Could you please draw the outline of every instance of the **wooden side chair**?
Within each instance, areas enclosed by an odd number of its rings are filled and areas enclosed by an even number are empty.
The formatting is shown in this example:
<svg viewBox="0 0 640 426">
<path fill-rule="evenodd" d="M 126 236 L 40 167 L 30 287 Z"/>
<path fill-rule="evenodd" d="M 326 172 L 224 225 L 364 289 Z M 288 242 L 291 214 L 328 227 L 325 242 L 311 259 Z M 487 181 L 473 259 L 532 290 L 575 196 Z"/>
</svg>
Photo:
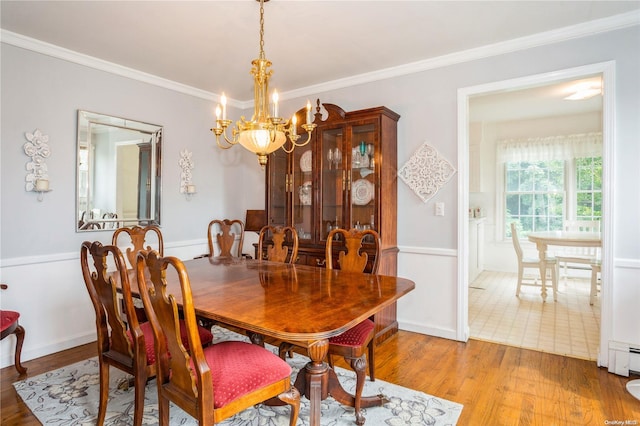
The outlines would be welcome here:
<svg viewBox="0 0 640 426">
<path fill-rule="evenodd" d="M 162 233 L 159 227 L 155 225 L 148 225 L 144 227 L 136 225 L 132 227 L 123 227 L 115 230 L 112 237 L 112 245 L 116 246 L 122 251 L 126 253 L 126 259 L 128 263 L 128 267 L 131 269 L 135 268 L 137 252 L 141 250 L 148 251 L 153 249 L 158 251 L 162 257 L 163 253 L 163 246 L 164 246 Z M 154 234 L 155 246 L 145 245 L 148 234 Z M 127 234 L 128 238 L 122 237 L 122 234 Z"/>
<path fill-rule="evenodd" d="M 300 395 L 296 388 L 291 386 L 291 369 L 288 364 L 261 346 L 239 341 L 226 341 L 202 348 L 196 328 L 196 318 L 189 278 L 183 263 L 175 257 L 160 257 L 153 251 L 149 253 L 139 252 L 137 264 L 137 272 L 142 299 L 149 316 L 155 338 L 155 346 L 157 362 L 157 385 L 159 412 L 159 425 L 164 426 L 169 424 L 169 402 L 171 401 L 195 418 L 200 426 L 213 425 L 249 407 L 277 397 L 280 404 L 285 403 L 291 405 L 290 426 L 296 426 L 300 402 Z M 169 266 L 177 272 L 181 288 L 181 300 L 190 346 L 185 348 L 177 334 L 178 305 L 175 294 L 167 294 L 166 271 Z M 145 281 L 145 276 L 150 277 L 150 282 Z"/>
<path fill-rule="evenodd" d="M 541 286 L 538 282 L 537 278 L 540 273 L 540 259 L 537 257 L 525 257 L 521 247 L 517 231 L 516 223 L 512 221 L 511 226 L 512 242 L 516 253 L 518 264 L 518 280 L 516 292 L 516 296 L 519 297 L 521 289 L 521 286 Z M 546 264 L 550 271 L 552 283 L 554 301 L 557 301 L 558 277 L 558 261 L 556 258 L 547 256 L 545 260 Z M 527 280 L 525 276 L 525 269 L 534 269 L 536 272 L 533 279 Z"/>
<path fill-rule="evenodd" d="M 261 259 L 266 260 L 284 263 L 295 263 L 297 257 L 299 241 L 297 231 L 292 226 L 277 226 L 267 225 L 260 230 L 258 244 L 258 251 Z M 285 243 L 288 238 L 292 243 L 291 250 Z M 270 236 L 272 243 L 269 245 L 267 240 Z"/>
<path fill-rule="evenodd" d="M 112 221 L 111 220 L 103 222 L 102 227 L 104 229 L 115 229 L 119 228 L 119 221 Z M 102 219 L 118 219 L 118 217 L 117 213 L 109 212 L 107 212 L 102 215 Z"/>
<path fill-rule="evenodd" d="M 155 352 L 148 350 L 153 347 L 153 335 L 149 329 L 145 334 L 138 321 L 133 304 L 130 284 L 124 258 L 118 248 L 113 245 L 104 246 L 99 242 L 84 241 L 81 247 L 81 262 L 83 277 L 96 314 L 97 341 L 100 370 L 100 391 L 97 424 L 104 425 L 109 391 L 109 367 L 113 366 L 133 376 L 135 393 L 134 400 L 134 425 L 138 426 L 142 424 L 144 405 L 144 393 L 147 380 L 155 376 Z M 125 325 L 120 314 L 117 300 L 118 286 L 121 288 L 126 321 Z M 108 273 L 107 266 L 110 259 L 115 263 L 116 274 Z M 91 257 L 93 266 L 89 266 Z"/>
<path fill-rule="evenodd" d="M 339 269 L 344 271 L 377 274 L 380 255 L 380 238 L 377 232 L 373 230 L 359 230 L 353 229 L 347 230 L 338 228 L 331 231 L 327 237 L 325 252 L 326 264 L 327 269 Z M 364 424 L 365 419 L 361 411 L 361 398 L 366 376 L 367 359 L 364 355 L 368 355 L 369 377 L 371 381 L 375 381 L 375 322 L 371 319 L 367 319 L 341 334 L 329 339 L 328 362 L 333 367 L 332 355 L 342 356 L 356 373 L 356 389 L 354 403 L 357 424 Z M 340 246 L 337 265 L 333 261 L 334 240 L 340 234 Z M 285 343 L 280 345 L 279 352 L 280 357 L 284 359 L 286 355 L 291 349 L 291 344 Z M 370 259 L 368 253 L 363 250 L 367 242 L 374 248 L 374 258 Z"/>
<path fill-rule="evenodd" d="M 216 219 L 211 221 L 208 226 L 208 233 L 209 257 L 219 256 L 222 257 L 242 257 L 243 244 L 244 238 L 244 224 L 241 220 L 237 219 L 232 220 L 228 219 L 220 220 Z M 215 247 L 216 243 L 219 249 L 216 255 Z M 236 244 L 236 236 L 239 236 L 239 240 Z"/>
<path fill-rule="evenodd" d="M 124 258 L 120 250 L 114 245 L 103 246 L 100 242 L 85 241 L 82 245 L 80 257 L 83 277 L 96 314 L 97 341 L 100 370 L 100 394 L 97 424 L 101 425 L 104 423 L 109 393 L 109 367 L 113 366 L 133 376 L 134 394 L 134 425 L 138 426 L 142 424 L 144 405 L 145 382 L 156 375 L 156 357 L 153 332 L 149 323 L 139 323 L 133 303 L 130 281 Z M 199 340 L 204 344 L 210 344 L 213 339 L 211 332 L 205 329 L 198 328 Z M 183 339 L 183 344 L 188 345 L 185 322 L 180 321 L 179 329 Z M 119 311 L 117 293 L 122 292 L 122 301 L 126 324 Z M 108 263 L 115 265 L 115 272 L 108 271 Z"/>
<path fill-rule="evenodd" d="M 377 232 L 373 230 L 356 230 L 334 229 L 328 234 L 325 253 L 326 261 L 326 269 L 336 269 L 333 260 L 333 245 L 336 235 L 340 235 L 346 249 L 339 252 L 338 265 L 341 270 L 355 272 L 366 272 L 372 274 L 377 274 L 380 254 L 380 238 Z M 364 383 L 364 368 L 359 372 L 355 365 L 368 347 L 368 360 L 370 381 L 375 381 L 375 366 L 374 321 L 368 319 L 340 335 L 329 339 L 329 360 L 331 364 L 331 354 L 343 356 L 347 362 L 351 361 L 352 366 L 356 372 L 361 374 Z M 374 249 L 374 259 L 370 260 L 367 253 L 362 250 L 366 241 L 373 243 Z"/>
<path fill-rule="evenodd" d="M 4 310 L 0 310 L 0 340 L 4 339 L 11 334 L 15 334 L 16 338 L 16 345 L 14 359 L 14 364 L 16 369 L 20 375 L 26 374 L 27 370 L 21 363 L 21 353 L 25 335 L 25 329 L 19 324 L 18 320 L 20 316 L 20 313 L 16 311 Z M 5 284 L 0 284 L 0 289 L 6 289 L 9 287 Z"/>
<path fill-rule="evenodd" d="M 158 226 L 154 225 L 141 226 L 137 225 L 130 227 L 124 227 L 116 229 L 112 236 L 112 245 L 116 246 L 122 251 L 126 253 L 126 261 L 128 270 L 135 267 L 137 251 L 148 251 L 155 249 L 149 245 L 145 246 L 147 235 L 151 235 L 155 241 L 154 248 L 163 256 L 163 238 L 162 233 Z M 146 322 L 147 318 L 141 303 L 139 299 L 134 299 L 134 307 L 139 322 Z"/>
</svg>

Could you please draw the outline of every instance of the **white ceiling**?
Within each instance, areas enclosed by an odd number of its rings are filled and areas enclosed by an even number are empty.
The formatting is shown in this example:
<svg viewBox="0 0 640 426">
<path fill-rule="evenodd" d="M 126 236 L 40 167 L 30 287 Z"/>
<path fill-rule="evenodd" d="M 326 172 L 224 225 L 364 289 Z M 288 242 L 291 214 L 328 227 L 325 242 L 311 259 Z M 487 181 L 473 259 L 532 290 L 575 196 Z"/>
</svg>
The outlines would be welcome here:
<svg viewBox="0 0 640 426">
<path fill-rule="evenodd" d="M 469 102 L 469 122 L 476 122 L 509 121 L 554 116 L 571 115 L 594 112 L 602 112 L 603 101 L 601 94 L 582 100 L 569 100 L 565 98 L 574 93 L 577 86 L 586 85 L 603 90 L 601 76 L 597 75 L 585 78 L 562 80 L 547 84 L 521 88 L 517 90 L 508 90 L 470 97 Z"/>
<path fill-rule="evenodd" d="M 265 4 L 265 54 L 273 63 L 273 75 L 270 87 L 284 93 L 299 90 L 313 91 L 313 86 L 438 58 L 551 31 L 563 31 L 567 27 L 640 10 L 640 1 L 386 1 L 272 0 Z M 251 62 L 259 53 L 259 5 L 255 0 L 203 1 L 1 1 L 0 16 L 2 29 L 209 92 L 219 94 L 224 91 L 229 98 L 244 102 L 253 99 L 253 82 L 250 73 Z"/>
</svg>

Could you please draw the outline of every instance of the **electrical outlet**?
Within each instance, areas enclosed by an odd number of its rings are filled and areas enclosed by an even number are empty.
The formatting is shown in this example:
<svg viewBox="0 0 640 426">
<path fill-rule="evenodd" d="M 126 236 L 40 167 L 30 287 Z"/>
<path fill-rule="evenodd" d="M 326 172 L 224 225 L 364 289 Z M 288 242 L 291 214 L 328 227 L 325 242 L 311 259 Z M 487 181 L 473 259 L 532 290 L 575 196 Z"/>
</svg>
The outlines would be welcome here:
<svg viewBox="0 0 640 426">
<path fill-rule="evenodd" d="M 444 202 L 436 202 L 435 205 L 435 215 L 438 216 L 444 216 Z"/>
</svg>

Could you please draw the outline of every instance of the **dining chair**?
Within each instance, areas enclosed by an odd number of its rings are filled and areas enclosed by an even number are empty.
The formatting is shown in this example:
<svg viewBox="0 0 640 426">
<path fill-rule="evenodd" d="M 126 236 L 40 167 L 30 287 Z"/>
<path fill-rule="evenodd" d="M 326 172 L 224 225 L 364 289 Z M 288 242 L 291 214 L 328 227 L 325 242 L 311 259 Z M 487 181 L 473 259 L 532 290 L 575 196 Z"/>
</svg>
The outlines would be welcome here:
<svg viewBox="0 0 640 426">
<path fill-rule="evenodd" d="M 162 233 L 159 227 L 155 225 L 148 225 L 143 227 L 138 225 L 130 227 L 124 227 L 116 229 L 112 236 L 112 245 L 117 246 L 122 252 L 126 253 L 126 263 L 128 269 L 133 269 L 135 265 L 137 252 L 141 250 L 148 251 L 152 249 L 151 245 L 145 246 L 149 234 L 154 244 L 155 249 L 162 255 L 163 253 L 163 238 Z M 141 302 L 138 298 L 134 298 L 133 301 L 136 314 L 139 322 L 146 322 L 147 320 L 145 312 Z"/>
<path fill-rule="evenodd" d="M 14 364 L 16 369 L 20 375 L 26 374 L 27 369 L 21 365 L 21 353 L 25 335 L 25 328 L 18 323 L 20 313 L 16 311 L 6 310 L 0 310 L 0 340 L 4 339 L 14 333 L 16 337 L 16 345 L 14 357 Z M 0 289 L 4 290 L 9 287 L 5 284 L 0 284 Z"/>
<path fill-rule="evenodd" d="M 112 236 L 112 245 L 116 246 L 126 254 L 126 259 L 129 269 L 134 269 L 136 262 L 136 258 L 137 252 L 141 250 L 148 251 L 156 249 L 162 257 L 164 249 L 163 236 L 159 227 L 155 225 L 151 225 L 143 226 L 136 225 L 131 227 L 124 227 L 116 229 Z M 149 245 L 145 246 L 147 242 L 148 235 L 152 235 L 154 246 Z M 126 239 L 122 234 L 127 234 Z"/>
<path fill-rule="evenodd" d="M 244 223 L 238 219 L 224 219 L 222 220 L 216 219 L 209 222 L 207 236 L 208 234 L 209 257 L 219 256 L 222 257 L 242 257 L 243 244 L 244 238 Z M 218 251 L 214 250 L 217 244 Z"/>
<path fill-rule="evenodd" d="M 258 244 L 258 251 L 260 259 L 284 263 L 296 263 L 299 241 L 296 229 L 290 226 L 278 226 L 266 225 L 260 230 Z M 291 241 L 291 247 L 286 245 L 287 241 Z"/>
<path fill-rule="evenodd" d="M 112 221 L 111 220 L 103 222 L 102 227 L 104 229 L 115 229 L 119 228 L 119 222 L 117 221 Z M 118 219 L 118 217 L 117 213 L 111 212 L 107 212 L 102 215 L 102 219 Z"/>
<path fill-rule="evenodd" d="M 153 335 L 149 329 L 144 330 L 139 323 L 134 309 L 130 283 L 124 258 L 120 250 L 114 245 L 103 246 L 100 242 L 82 242 L 80 257 L 83 277 L 96 314 L 96 321 L 100 384 L 97 424 L 104 425 L 109 392 L 109 370 L 111 365 L 133 376 L 134 392 L 134 425 L 138 426 L 142 424 L 144 405 L 144 393 L 147 380 L 155 376 L 155 353 L 153 349 Z M 126 325 L 120 313 L 118 299 L 118 286 L 121 290 Z M 107 270 L 110 262 L 115 265 L 116 273 L 112 274 Z M 91 257 L 93 266 L 89 265 Z"/>
<path fill-rule="evenodd" d="M 343 271 L 376 274 L 378 270 L 381 244 L 379 234 L 373 230 L 359 230 L 353 229 L 347 230 L 339 228 L 333 230 L 328 234 L 325 249 L 326 269 L 339 269 Z M 354 406 L 357 424 L 364 424 L 364 418 L 361 412 L 361 398 L 366 376 L 366 367 L 369 366 L 369 377 L 371 381 L 375 381 L 375 322 L 370 318 L 363 321 L 339 335 L 330 338 L 327 359 L 328 363 L 333 367 L 332 355 L 342 356 L 356 373 L 356 388 L 354 400 Z M 280 344 L 279 353 L 280 357 L 284 359 L 291 350 L 293 344 L 289 343 Z M 338 251 L 337 263 L 334 263 L 334 243 Z M 373 251 L 373 258 L 367 253 Z"/>
<path fill-rule="evenodd" d="M 296 426 L 300 403 L 300 395 L 297 389 L 291 385 L 291 367 L 277 356 L 261 346 L 241 341 L 226 341 L 214 344 L 203 349 L 196 328 L 196 316 L 188 273 L 183 263 L 175 257 L 160 257 L 156 251 L 138 253 L 137 272 L 142 299 L 148 313 L 155 338 L 155 347 L 157 362 L 157 386 L 159 413 L 159 425 L 169 425 L 169 403 L 172 402 L 197 420 L 200 426 L 213 425 L 252 406 L 277 397 L 279 401 L 270 401 L 280 405 L 291 405 L 290 426 Z M 177 334 L 178 300 L 181 301 L 190 346 L 185 348 Z M 181 291 L 179 295 L 169 294 L 167 290 L 166 272 L 169 265 L 177 275 Z M 149 276 L 149 283 L 144 279 Z"/>
<path fill-rule="evenodd" d="M 569 278 L 568 269 L 583 270 L 592 270 L 591 265 L 599 263 L 600 255 L 600 247 L 565 247 L 553 253 L 562 267 L 564 279 Z M 570 232 L 600 232 L 600 226 L 601 222 L 597 220 L 593 221 L 587 220 L 566 220 L 564 223 L 564 230 Z"/>
<path fill-rule="evenodd" d="M 541 286 L 538 282 L 538 277 L 540 273 L 540 267 L 541 263 L 539 257 L 525 257 L 519 240 L 516 222 L 510 223 L 512 242 L 516 253 L 518 265 L 518 279 L 516 292 L 516 296 L 520 297 L 521 286 Z M 551 276 L 554 301 L 557 301 L 558 262 L 558 260 L 554 257 L 547 256 L 545 261 Z M 537 272 L 532 279 L 528 280 L 524 273 L 526 268 L 533 269 Z"/>
<path fill-rule="evenodd" d="M 144 404 L 145 383 L 156 375 L 156 355 L 152 328 L 148 322 L 140 323 L 134 307 L 129 275 L 122 252 L 114 245 L 103 246 L 100 242 L 82 242 L 80 257 L 83 277 L 96 314 L 97 341 L 100 370 L 100 392 L 97 425 L 104 423 L 109 392 L 109 367 L 113 366 L 133 376 L 134 394 L 134 425 L 138 426 L 142 423 Z M 208 330 L 199 327 L 197 331 L 201 344 L 210 345 L 214 335 Z M 183 345 L 189 346 L 185 322 L 180 320 L 179 328 Z M 117 302 L 118 293 L 122 293 L 123 318 Z M 113 265 L 116 271 L 108 271 L 109 265 Z"/>
</svg>

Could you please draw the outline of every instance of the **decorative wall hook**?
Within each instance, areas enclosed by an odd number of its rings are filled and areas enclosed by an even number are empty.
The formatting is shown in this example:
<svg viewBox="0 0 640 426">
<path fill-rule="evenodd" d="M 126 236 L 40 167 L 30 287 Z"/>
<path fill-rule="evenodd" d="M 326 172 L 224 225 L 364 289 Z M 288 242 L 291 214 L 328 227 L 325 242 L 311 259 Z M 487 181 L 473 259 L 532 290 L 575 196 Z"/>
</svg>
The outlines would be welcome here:
<svg viewBox="0 0 640 426">
<path fill-rule="evenodd" d="M 192 181 L 192 172 L 194 165 L 192 158 L 192 153 L 187 150 L 182 150 L 180 153 L 181 157 L 179 161 L 179 165 L 182 170 L 181 175 L 180 192 L 184 194 L 186 199 L 189 200 L 196 192 L 196 188 Z"/>
<path fill-rule="evenodd" d="M 38 192 L 38 201 L 42 201 L 44 193 L 51 191 L 49 184 L 48 170 L 45 159 L 49 157 L 51 153 L 50 148 L 48 144 L 49 136 L 43 134 L 38 128 L 32 133 L 26 132 L 25 136 L 28 141 L 24 145 L 24 153 L 32 159 L 26 163 L 26 169 L 27 171 L 25 189 L 27 191 Z"/>
</svg>

